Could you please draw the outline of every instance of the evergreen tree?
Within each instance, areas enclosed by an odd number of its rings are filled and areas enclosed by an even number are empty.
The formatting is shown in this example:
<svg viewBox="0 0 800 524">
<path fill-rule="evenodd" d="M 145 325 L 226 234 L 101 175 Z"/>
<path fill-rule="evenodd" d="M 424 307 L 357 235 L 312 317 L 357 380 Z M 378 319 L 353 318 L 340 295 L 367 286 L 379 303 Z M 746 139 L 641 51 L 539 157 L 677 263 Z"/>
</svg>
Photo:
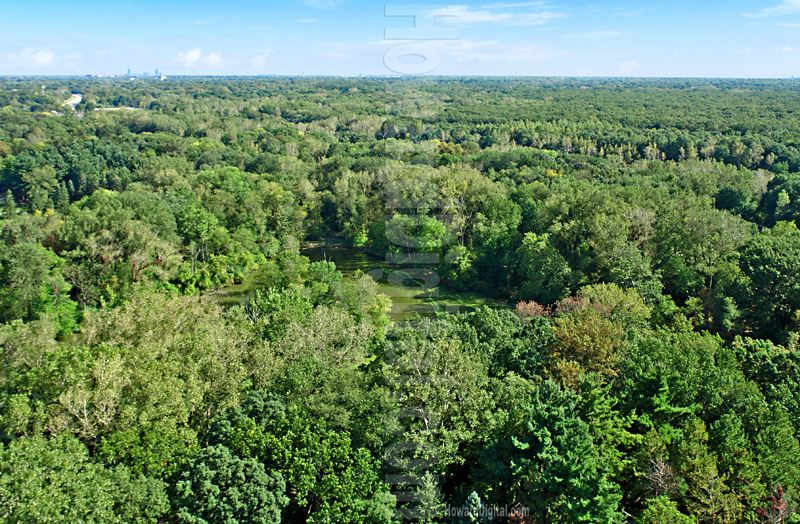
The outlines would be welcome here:
<svg viewBox="0 0 800 524">
<path fill-rule="evenodd" d="M 4 201 L 4 218 L 8 219 L 16 216 L 16 203 L 13 196 L 11 190 L 7 190 Z"/>
<path fill-rule="evenodd" d="M 440 521 L 440 518 L 444 515 L 445 507 L 443 503 L 443 496 L 440 490 L 440 482 L 438 477 L 427 470 L 420 480 L 416 494 L 416 499 L 408 508 L 408 514 L 414 516 L 416 520 L 422 524 L 433 524 Z"/>
<path fill-rule="evenodd" d="M 534 521 L 544 523 L 569 523 L 582 522 L 609 523 L 618 522 L 622 517 L 618 507 L 620 499 L 619 486 L 609 480 L 609 467 L 603 460 L 591 434 L 589 425 L 577 416 L 579 397 L 548 380 L 538 388 L 526 408 L 524 418 L 502 432 L 482 454 L 480 466 L 474 472 L 473 479 L 490 502 L 503 506 L 520 506 L 528 508 Z"/>
<path fill-rule="evenodd" d="M 697 524 L 697 520 L 693 516 L 685 515 L 679 511 L 675 502 L 666 497 L 663 496 L 648 500 L 646 509 L 642 513 L 635 521 L 638 524 Z"/>
<path fill-rule="evenodd" d="M 281 473 L 266 473 L 263 465 L 254 459 L 239 459 L 223 446 L 209 446 L 200 451 L 186 471 L 182 472 L 175 487 L 175 500 L 178 521 L 187 524 L 203 524 L 211 522 L 267 524 L 278 524 L 281 520 L 281 512 L 289 500 L 284 496 L 285 484 Z"/>
<path fill-rule="evenodd" d="M 712 425 L 710 433 L 710 440 L 719 456 L 718 466 L 720 474 L 724 477 L 733 497 L 730 501 L 728 511 L 732 518 L 739 521 L 746 517 L 759 503 L 766 495 L 766 488 L 761 479 L 761 470 L 755 460 L 751 448 L 751 444 L 745 432 L 743 423 L 739 417 L 731 413 L 727 413 Z"/>
<path fill-rule="evenodd" d="M 704 422 L 695 416 L 687 423 L 683 437 L 678 446 L 675 455 L 678 465 L 678 473 L 683 479 L 683 504 L 688 512 L 696 517 L 699 522 L 734 522 L 733 515 L 735 513 L 735 502 L 730 495 L 725 476 L 719 473 L 717 465 L 717 457 L 708 446 L 708 435 Z"/>
<path fill-rule="evenodd" d="M 68 191 L 64 182 L 62 182 L 59 186 L 56 198 L 55 207 L 57 211 L 63 215 L 69 212 L 70 199 Z"/>
</svg>

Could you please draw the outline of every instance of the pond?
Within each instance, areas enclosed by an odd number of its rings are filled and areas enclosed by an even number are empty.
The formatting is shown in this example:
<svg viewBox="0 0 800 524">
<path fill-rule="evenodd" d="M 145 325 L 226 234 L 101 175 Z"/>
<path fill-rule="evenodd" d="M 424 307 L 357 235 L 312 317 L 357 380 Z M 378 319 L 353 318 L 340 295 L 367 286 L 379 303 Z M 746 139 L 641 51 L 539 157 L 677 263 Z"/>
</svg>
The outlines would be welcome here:
<svg viewBox="0 0 800 524">
<path fill-rule="evenodd" d="M 378 284 L 380 292 L 390 297 L 393 303 L 391 317 L 397 320 L 407 317 L 414 313 L 426 316 L 445 311 L 452 312 L 471 310 L 481 306 L 505 307 L 505 303 L 477 292 L 461 291 L 452 290 L 443 285 L 437 285 L 431 289 L 424 288 L 419 274 L 403 269 L 401 265 L 388 263 L 383 259 L 363 251 L 351 249 L 340 245 L 325 244 L 303 250 L 303 254 L 313 261 L 326 260 L 334 262 L 339 270 L 345 275 L 350 275 L 359 270 L 372 276 Z"/>
<path fill-rule="evenodd" d="M 403 270 L 402 266 L 388 263 L 383 259 L 366 252 L 331 243 L 321 243 L 303 249 L 300 253 L 313 261 L 325 260 L 334 262 L 338 270 L 347 276 L 359 271 L 370 275 L 377 281 L 380 292 L 390 297 L 392 301 L 391 317 L 395 320 L 401 320 L 415 313 L 424 316 L 430 316 L 443 311 L 451 312 L 468 311 L 481 306 L 498 307 L 507 307 L 506 303 L 477 292 L 451 290 L 442 284 L 427 290 L 420 280 L 412 277 L 418 276 Z M 245 281 L 240 284 L 229 286 L 215 293 L 215 297 L 220 303 L 229 304 L 239 302 L 260 284 L 260 273 L 257 269 L 251 273 Z"/>
</svg>

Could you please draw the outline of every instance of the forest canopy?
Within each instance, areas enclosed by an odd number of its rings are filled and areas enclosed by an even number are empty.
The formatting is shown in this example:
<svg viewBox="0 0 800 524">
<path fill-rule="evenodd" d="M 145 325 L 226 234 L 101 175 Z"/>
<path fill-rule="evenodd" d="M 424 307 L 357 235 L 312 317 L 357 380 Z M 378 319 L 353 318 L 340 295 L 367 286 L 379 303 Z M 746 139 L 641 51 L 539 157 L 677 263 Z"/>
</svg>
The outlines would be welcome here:
<svg viewBox="0 0 800 524">
<path fill-rule="evenodd" d="M 157 80 L 5 77 L 0 86 L 0 522 L 299 523 L 488 522 L 799 523 L 800 473 L 800 97 L 787 81 L 649 79 L 185 77 Z M 308 254 L 314 246 L 334 246 L 371 257 L 391 284 L 415 288 L 412 299 L 434 305 L 430 315 L 396 315 L 399 299 L 369 274 Z M 493 307 L 442 308 L 430 297 L 442 292 L 492 299 Z M 64 104 L 75 92 L 83 96 L 76 108 Z"/>
</svg>

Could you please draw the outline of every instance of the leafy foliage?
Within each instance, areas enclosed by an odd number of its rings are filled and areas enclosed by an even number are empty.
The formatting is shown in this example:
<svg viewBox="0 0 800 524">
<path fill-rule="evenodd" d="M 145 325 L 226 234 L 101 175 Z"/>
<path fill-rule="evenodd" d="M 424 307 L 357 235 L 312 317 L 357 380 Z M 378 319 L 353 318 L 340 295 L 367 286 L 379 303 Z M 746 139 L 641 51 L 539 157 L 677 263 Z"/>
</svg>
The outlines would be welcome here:
<svg viewBox="0 0 800 524">
<path fill-rule="evenodd" d="M 484 79 L 192 78 L 163 82 L 69 78 L 0 78 L 0 520 L 12 522 L 202 522 L 393 523 L 405 515 L 431 522 L 491 522 L 481 508 L 511 522 L 793 522 L 800 489 L 800 177 L 798 99 L 783 80 Z M 324 250 L 358 250 L 360 264 L 334 263 Z M 426 305 L 434 314 L 399 316 L 397 305 Z M 445 312 L 437 293 L 456 303 L 494 303 Z M 75 91 L 84 96 L 74 112 L 62 104 Z"/>
</svg>

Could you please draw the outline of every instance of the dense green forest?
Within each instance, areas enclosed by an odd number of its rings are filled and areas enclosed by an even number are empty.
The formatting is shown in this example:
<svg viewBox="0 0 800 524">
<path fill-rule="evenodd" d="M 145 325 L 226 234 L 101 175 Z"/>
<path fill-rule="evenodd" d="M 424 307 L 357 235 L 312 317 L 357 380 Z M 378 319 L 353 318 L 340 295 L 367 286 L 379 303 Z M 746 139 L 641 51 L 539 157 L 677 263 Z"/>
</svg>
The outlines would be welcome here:
<svg viewBox="0 0 800 524">
<path fill-rule="evenodd" d="M 183 78 L 160 80 L 5 77 L 0 86 L 0 522 L 17 523 L 431 523 L 797 523 L 800 477 L 800 93 L 783 81 L 481 78 Z M 303 255 L 307 242 L 335 243 L 378 255 L 396 267 L 389 277 L 397 286 L 482 292 L 502 305 L 400 318 L 371 275 Z M 219 300 L 222 290 L 247 283 L 247 292 L 234 302 Z M 74 108 L 64 104 L 75 92 L 83 98 Z"/>
</svg>

